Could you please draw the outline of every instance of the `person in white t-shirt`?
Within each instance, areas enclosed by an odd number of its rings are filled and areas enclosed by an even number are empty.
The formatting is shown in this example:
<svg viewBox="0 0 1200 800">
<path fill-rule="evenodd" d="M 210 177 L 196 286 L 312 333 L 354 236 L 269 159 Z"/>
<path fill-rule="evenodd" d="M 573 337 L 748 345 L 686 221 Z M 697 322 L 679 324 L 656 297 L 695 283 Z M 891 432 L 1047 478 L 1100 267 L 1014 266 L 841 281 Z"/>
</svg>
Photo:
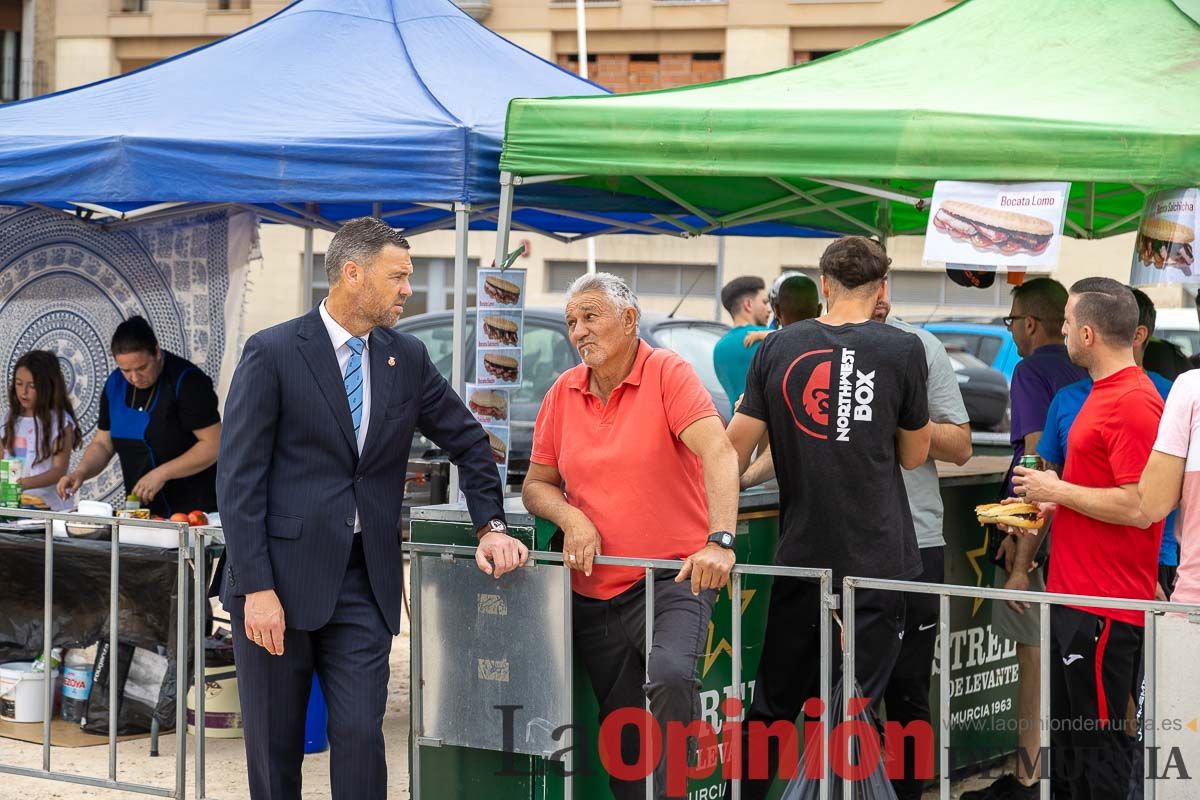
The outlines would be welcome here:
<svg viewBox="0 0 1200 800">
<path fill-rule="evenodd" d="M 4 458 L 23 461 L 21 484 L 23 505 L 57 511 L 69 508 L 72 502 L 59 498 L 55 490 L 56 483 L 68 470 L 72 451 L 80 446 L 81 440 L 78 423 L 65 383 L 57 356 L 49 351 L 32 350 L 18 358 L 8 389 L 8 415 L 4 425 L 2 442 Z"/>
<path fill-rule="evenodd" d="M 1176 532 L 1180 550 L 1176 587 L 1171 596 L 1173 603 L 1200 604 L 1200 369 L 1183 373 L 1177 378 L 1166 401 L 1155 444 L 1139 483 L 1141 525 L 1163 520 L 1177 505 L 1181 511 Z M 1175 679 L 1193 670 L 1200 647 L 1200 627 L 1184 616 L 1167 614 L 1159 620 L 1156 641 L 1156 709 L 1147 709 L 1146 716 L 1156 720 L 1191 719 L 1200 700 L 1200 687 L 1193 681 Z M 1156 741 L 1162 752 L 1176 752 L 1188 763 L 1200 763 L 1200 745 L 1188 731 L 1163 727 Z M 1171 800 L 1195 797 L 1189 781 L 1164 779 L 1156 782 L 1156 797 Z M 1175 772 L 1168 772 L 1169 779 L 1178 777 Z"/>
</svg>

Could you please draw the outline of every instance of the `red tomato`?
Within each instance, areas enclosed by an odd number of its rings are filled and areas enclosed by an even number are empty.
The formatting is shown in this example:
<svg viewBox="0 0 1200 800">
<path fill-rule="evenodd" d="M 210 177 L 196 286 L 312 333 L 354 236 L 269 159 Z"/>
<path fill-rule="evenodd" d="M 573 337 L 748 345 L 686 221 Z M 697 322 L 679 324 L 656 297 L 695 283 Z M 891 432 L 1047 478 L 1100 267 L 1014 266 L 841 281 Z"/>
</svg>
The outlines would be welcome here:
<svg viewBox="0 0 1200 800">
<path fill-rule="evenodd" d="M 187 517 L 188 521 L 191 526 L 203 526 L 208 524 L 208 520 L 205 514 L 201 511 L 197 510 L 193 510 Z"/>
</svg>

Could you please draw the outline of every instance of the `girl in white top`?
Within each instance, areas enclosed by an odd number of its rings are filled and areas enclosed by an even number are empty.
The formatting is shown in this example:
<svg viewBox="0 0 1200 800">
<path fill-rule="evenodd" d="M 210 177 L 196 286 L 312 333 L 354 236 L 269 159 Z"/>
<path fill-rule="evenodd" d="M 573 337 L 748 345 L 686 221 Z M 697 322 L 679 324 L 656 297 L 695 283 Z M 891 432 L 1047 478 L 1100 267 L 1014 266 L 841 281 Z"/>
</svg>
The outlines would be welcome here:
<svg viewBox="0 0 1200 800">
<path fill-rule="evenodd" d="M 60 499 L 55 490 L 56 483 L 68 470 L 72 450 L 77 449 L 81 442 L 79 427 L 56 355 L 48 351 L 34 350 L 24 354 L 17 361 L 8 390 L 8 416 L 4 424 L 2 439 L 4 458 L 22 460 L 22 505 L 53 510 L 62 510 L 71 506 L 70 501 Z"/>
</svg>

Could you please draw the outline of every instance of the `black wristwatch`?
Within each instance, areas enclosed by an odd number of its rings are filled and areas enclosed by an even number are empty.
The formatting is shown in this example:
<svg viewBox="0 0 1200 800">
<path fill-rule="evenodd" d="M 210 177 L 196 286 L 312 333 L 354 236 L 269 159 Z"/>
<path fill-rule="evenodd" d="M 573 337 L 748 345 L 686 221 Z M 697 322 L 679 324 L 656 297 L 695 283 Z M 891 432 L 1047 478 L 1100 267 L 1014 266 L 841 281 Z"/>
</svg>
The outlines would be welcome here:
<svg viewBox="0 0 1200 800">
<path fill-rule="evenodd" d="M 728 531 L 718 531 L 709 535 L 707 539 L 708 543 L 716 544 L 722 548 L 731 550 L 734 549 L 735 535 Z"/>
</svg>

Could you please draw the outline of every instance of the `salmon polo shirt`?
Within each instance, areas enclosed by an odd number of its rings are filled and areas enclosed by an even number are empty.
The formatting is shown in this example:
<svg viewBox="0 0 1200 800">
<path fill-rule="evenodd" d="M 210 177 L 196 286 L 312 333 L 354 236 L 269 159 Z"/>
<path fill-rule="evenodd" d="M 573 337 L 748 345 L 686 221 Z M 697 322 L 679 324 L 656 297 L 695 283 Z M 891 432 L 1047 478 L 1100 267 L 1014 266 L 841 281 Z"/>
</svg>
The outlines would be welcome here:
<svg viewBox="0 0 1200 800">
<path fill-rule="evenodd" d="M 683 559 L 704 547 L 709 533 L 706 495 L 701 461 L 679 438 L 691 423 L 717 414 L 710 396 L 692 367 L 672 351 L 652 348 L 641 340 L 631 374 L 614 389 L 606 404 L 589 389 L 590 368 L 583 363 L 562 374 L 544 399 L 536 421 L 531 457 L 533 463 L 557 468 L 564 481 L 567 501 L 585 514 L 600 532 L 601 555 L 656 559 Z M 573 570 L 573 591 L 595 599 L 611 599 L 645 577 L 644 569 L 595 565 L 590 577 Z"/>
</svg>

